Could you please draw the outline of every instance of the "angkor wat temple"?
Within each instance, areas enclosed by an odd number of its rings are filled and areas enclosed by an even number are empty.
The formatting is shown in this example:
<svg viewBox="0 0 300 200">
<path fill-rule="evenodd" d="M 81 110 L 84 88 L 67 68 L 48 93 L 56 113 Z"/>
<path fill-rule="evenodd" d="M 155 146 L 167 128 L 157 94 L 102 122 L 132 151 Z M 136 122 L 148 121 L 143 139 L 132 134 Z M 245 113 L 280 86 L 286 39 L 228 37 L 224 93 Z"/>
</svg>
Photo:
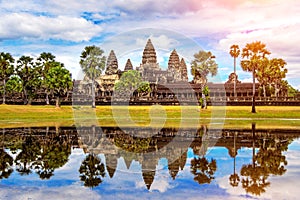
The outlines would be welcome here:
<svg viewBox="0 0 300 200">
<path fill-rule="evenodd" d="M 192 81 L 188 81 L 188 71 L 185 59 L 180 57 L 175 49 L 170 53 L 167 69 L 162 69 L 158 63 L 156 51 L 150 39 L 148 39 L 145 47 L 140 65 L 134 68 L 129 58 L 123 70 L 119 69 L 118 58 L 112 49 L 107 59 L 105 73 L 96 79 L 96 105 L 105 105 L 116 104 L 116 98 L 114 98 L 114 86 L 120 79 L 124 73 L 130 70 L 135 70 L 139 72 L 143 80 L 149 83 L 151 91 L 146 93 L 141 94 L 136 90 L 131 93 L 129 99 L 123 103 L 131 105 L 151 105 L 155 104 L 168 105 L 189 105 L 198 103 L 202 95 L 203 78 L 199 76 L 195 76 Z M 225 83 L 216 83 L 208 82 L 207 85 L 209 89 L 208 105 L 251 105 L 253 94 L 253 83 L 243 83 L 238 80 L 237 74 L 231 73 Z M 61 99 L 61 104 L 69 105 L 74 104 L 90 104 L 91 100 L 91 81 L 86 78 L 82 80 L 74 80 L 72 91 L 68 91 L 66 96 Z M 255 95 L 257 105 L 300 105 L 300 94 L 296 97 L 287 97 L 287 89 L 281 89 L 279 93 L 279 97 L 270 97 L 264 98 L 262 92 L 260 92 L 260 85 L 256 82 Z M 23 104 L 23 98 L 20 93 L 16 95 L 7 96 L 6 104 Z M 39 91 L 32 101 L 32 104 L 46 104 L 45 100 L 46 96 L 44 91 Z M 234 83 L 236 79 L 236 97 L 234 94 Z M 55 99 L 51 98 L 49 104 L 55 104 Z M 123 102 L 117 102 L 118 105 Z"/>
<path fill-rule="evenodd" d="M 128 59 L 123 71 L 119 69 L 117 57 L 112 49 L 107 60 L 105 74 L 96 79 L 97 83 L 96 94 L 96 104 L 109 104 L 113 103 L 114 90 L 114 86 L 120 79 L 123 73 L 129 70 L 137 70 L 142 77 L 143 81 L 146 81 L 150 83 L 151 92 L 145 95 L 140 94 L 136 91 L 132 92 L 129 103 L 134 105 L 149 104 L 175 105 L 180 104 L 192 104 L 194 100 L 198 101 L 201 98 L 203 81 L 201 77 L 195 76 L 192 81 L 188 82 L 188 75 L 187 66 L 184 58 L 180 58 L 175 49 L 170 53 L 167 69 L 165 70 L 161 68 L 157 62 L 156 49 L 149 38 L 143 52 L 142 60 L 139 67 L 134 68 L 130 59 Z M 214 83 L 208 82 L 207 84 L 210 90 L 208 102 L 209 104 L 218 105 L 228 104 L 233 105 L 237 104 L 242 105 L 250 105 L 253 94 L 253 83 L 241 83 L 236 74 L 231 73 L 228 78 L 227 82 L 223 83 Z M 77 94 L 73 96 L 73 102 L 76 101 L 80 102 L 88 100 L 86 95 L 90 93 L 90 84 L 87 79 L 82 81 L 76 81 L 77 88 L 73 91 Z M 259 89 L 259 83 L 256 83 L 255 96 L 258 97 L 258 105 L 266 105 L 266 101 L 270 102 L 270 97 L 266 99 L 260 96 Z M 287 101 L 287 90 L 281 90 L 279 94 L 280 98 L 276 98 L 277 105 Z M 234 82 L 236 78 L 236 97 L 234 97 Z M 294 99 L 289 102 L 294 103 Z"/>
</svg>

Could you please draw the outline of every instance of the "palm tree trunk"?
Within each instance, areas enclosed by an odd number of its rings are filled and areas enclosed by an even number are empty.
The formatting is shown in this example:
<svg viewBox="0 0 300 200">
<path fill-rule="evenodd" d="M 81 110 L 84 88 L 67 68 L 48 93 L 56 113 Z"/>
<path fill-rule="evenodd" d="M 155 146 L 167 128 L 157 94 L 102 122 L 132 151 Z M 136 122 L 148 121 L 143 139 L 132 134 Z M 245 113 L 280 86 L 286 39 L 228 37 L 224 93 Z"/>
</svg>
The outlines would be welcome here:
<svg viewBox="0 0 300 200">
<path fill-rule="evenodd" d="M 236 86 L 237 80 L 236 79 L 238 78 L 235 78 L 234 81 L 234 97 L 236 98 L 237 97 L 236 90 Z M 236 74 L 236 57 L 234 57 L 234 71 L 235 77 L 237 77 Z"/>
<path fill-rule="evenodd" d="M 252 113 L 256 113 L 255 104 L 255 71 L 254 66 L 252 71 L 253 81 L 253 89 L 252 104 Z"/>
<path fill-rule="evenodd" d="M 3 82 L 3 100 L 2 104 L 5 104 L 6 88 L 6 81 L 4 77 Z"/>
<path fill-rule="evenodd" d="M 234 175 L 235 173 L 236 169 L 235 171 L 236 165 L 236 136 L 237 132 L 235 132 L 234 135 Z"/>
<path fill-rule="evenodd" d="M 93 77 L 92 82 L 92 89 L 91 87 L 92 91 L 91 89 L 92 95 L 92 108 L 96 108 L 95 101 L 95 80 Z"/>
<path fill-rule="evenodd" d="M 252 123 L 252 135 L 253 139 L 252 144 L 252 155 L 253 153 L 252 158 L 252 165 L 254 169 L 255 167 L 255 136 L 256 124 L 254 123 Z"/>
<path fill-rule="evenodd" d="M 204 90 L 204 86 L 202 89 L 202 97 L 201 97 L 203 101 L 202 102 L 202 108 L 207 108 L 206 95 L 205 97 Z"/>
</svg>

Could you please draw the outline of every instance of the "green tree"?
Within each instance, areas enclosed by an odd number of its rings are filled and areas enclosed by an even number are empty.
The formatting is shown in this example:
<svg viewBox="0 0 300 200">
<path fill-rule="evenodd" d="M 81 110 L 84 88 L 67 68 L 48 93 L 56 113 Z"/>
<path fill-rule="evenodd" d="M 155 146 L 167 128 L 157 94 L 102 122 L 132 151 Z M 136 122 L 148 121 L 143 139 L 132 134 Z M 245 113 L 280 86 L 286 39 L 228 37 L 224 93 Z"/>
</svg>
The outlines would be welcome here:
<svg viewBox="0 0 300 200">
<path fill-rule="evenodd" d="M 150 93 L 151 92 L 150 83 L 147 81 L 142 81 L 142 83 L 141 81 L 137 90 L 142 96 L 144 96 Z"/>
<path fill-rule="evenodd" d="M 37 63 L 41 68 L 41 74 L 43 79 L 42 86 L 43 87 L 46 94 L 46 104 L 48 105 L 50 104 L 49 99 L 50 90 L 46 82 L 46 76 L 51 68 L 55 66 L 54 61 L 55 63 L 55 56 L 50 53 L 42 52 L 38 58 L 37 57 L 38 63 Z"/>
<path fill-rule="evenodd" d="M 258 69 L 255 75 L 258 81 L 262 87 L 263 89 L 263 94 L 265 98 L 267 96 L 266 91 L 266 87 L 271 85 L 272 68 L 270 64 L 270 60 L 266 57 L 261 60 L 259 66 L 258 64 Z"/>
<path fill-rule="evenodd" d="M 22 82 L 22 88 L 24 100 L 24 104 L 31 104 L 32 99 L 40 85 L 41 85 L 41 81 L 40 70 L 36 65 L 33 58 L 29 56 L 22 56 L 17 60 L 16 74 L 21 78 Z"/>
<path fill-rule="evenodd" d="M 19 76 L 13 75 L 13 77 L 12 75 L 8 81 L 7 80 L 6 91 L 10 93 L 16 92 L 19 93 L 23 92 L 22 91 L 22 81 Z"/>
<path fill-rule="evenodd" d="M 207 77 L 210 73 L 211 76 L 215 76 L 217 74 L 218 70 L 218 64 L 214 61 L 215 57 L 209 50 L 208 52 L 204 51 L 199 51 L 198 53 L 194 54 L 194 59 L 191 63 L 191 66 L 192 74 L 194 77 L 194 81 L 202 83 L 201 84 L 202 90 L 203 106 L 201 107 L 205 108 L 207 107 L 206 102 L 205 94 L 204 93 L 204 89 L 207 83 Z"/>
<path fill-rule="evenodd" d="M 0 79 L 3 83 L 3 88 L 2 92 L 3 96 L 3 100 L 2 103 L 5 104 L 6 96 L 6 82 L 9 78 L 14 72 L 14 68 L 13 64 L 15 60 L 14 59 L 11 55 L 10 53 L 1 52 L 0 55 Z"/>
<path fill-rule="evenodd" d="M 105 177 L 105 167 L 101 160 L 97 155 L 93 154 L 89 154 L 83 161 L 81 165 L 79 170 L 80 176 L 80 180 L 84 182 L 84 186 L 89 187 L 95 187 L 99 185 L 103 181 L 102 178 Z"/>
<path fill-rule="evenodd" d="M 92 108 L 96 108 L 95 99 L 95 79 L 101 75 L 103 70 L 105 69 L 105 64 L 106 58 L 107 57 L 103 56 L 104 51 L 99 47 L 93 46 L 86 46 L 84 50 L 82 51 L 81 56 L 80 65 L 87 78 L 91 80 L 92 102 Z"/>
<path fill-rule="evenodd" d="M 289 84 L 287 82 L 288 87 L 287 85 L 288 89 L 288 96 L 291 97 L 295 97 L 298 93 L 299 91 L 293 87 Z"/>
<path fill-rule="evenodd" d="M 115 96 L 119 97 L 124 96 L 128 98 L 135 90 L 143 96 L 151 92 L 151 90 L 149 82 L 145 81 L 143 81 L 141 76 L 139 72 L 135 70 L 129 70 L 125 72 L 124 72 L 121 77 L 119 81 L 119 82 L 116 83 L 114 87 L 115 92 Z"/>
<path fill-rule="evenodd" d="M 274 58 L 270 60 L 270 65 L 272 74 L 271 77 L 271 81 L 274 85 L 275 89 L 275 96 L 277 99 L 278 95 L 278 94 L 282 85 L 282 81 L 284 77 L 285 78 L 288 71 L 285 67 L 286 63 L 287 65 L 286 61 L 281 58 Z"/>
<path fill-rule="evenodd" d="M 72 88 L 72 81 L 70 72 L 65 68 L 64 67 L 62 63 L 56 62 L 51 63 L 52 67 L 50 68 L 45 76 L 45 80 L 44 83 L 46 88 L 53 93 L 56 98 L 56 107 L 59 107 L 60 105 L 60 97 L 66 94 L 66 92 Z"/>
<path fill-rule="evenodd" d="M 255 82 L 256 72 L 259 68 L 259 66 L 264 58 L 265 58 L 265 56 L 270 54 L 270 52 L 266 49 L 266 45 L 265 44 L 260 42 L 261 41 L 257 41 L 255 42 L 245 44 L 247 45 L 243 48 L 242 53 L 242 55 L 241 66 L 244 71 L 252 71 L 253 84 L 253 88 L 252 107 L 252 111 L 250 112 L 254 113 L 256 112 L 255 107 Z"/>
<path fill-rule="evenodd" d="M 261 63 L 257 66 L 258 68 L 256 73 L 256 77 L 260 84 L 262 85 L 263 89 L 264 97 L 266 97 L 266 86 L 269 85 L 269 88 L 273 83 L 275 90 L 275 95 L 277 98 L 279 92 L 283 85 L 282 84 L 283 78 L 285 78 L 287 71 L 288 70 L 284 67 L 286 63 L 283 59 L 279 58 L 267 59 L 269 58 L 264 58 L 259 62 Z"/>
<path fill-rule="evenodd" d="M 237 77 L 236 70 L 236 58 L 240 55 L 240 51 L 239 46 L 234 44 L 234 46 L 233 44 L 230 48 L 230 52 L 229 52 L 232 57 L 234 58 L 234 73 L 236 77 Z M 235 78 L 234 85 L 234 95 L 236 98 L 236 80 L 237 78 Z"/>
</svg>

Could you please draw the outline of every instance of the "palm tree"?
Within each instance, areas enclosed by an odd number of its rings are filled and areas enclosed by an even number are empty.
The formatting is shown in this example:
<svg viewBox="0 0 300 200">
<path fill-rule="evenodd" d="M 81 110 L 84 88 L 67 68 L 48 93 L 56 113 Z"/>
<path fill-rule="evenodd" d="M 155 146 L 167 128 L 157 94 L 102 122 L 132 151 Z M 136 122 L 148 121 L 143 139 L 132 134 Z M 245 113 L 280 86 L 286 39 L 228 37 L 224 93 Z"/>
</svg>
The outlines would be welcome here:
<svg viewBox="0 0 300 200">
<path fill-rule="evenodd" d="M 266 49 L 266 45 L 265 44 L 260 42 L 261 41 L 257 41 L 255 42 L 245 44 L 247 45 L 243 48 L 242 53 L 242 58 L 245 59 L 241 61 L 241 66 L 244 71 L 252 71 L 253 84 L 253 88 L 252 107 L 252 113 L 254 113 L 256 112 L 255 107 L 255 76 L 256 72 L 258 69 L 261 62 L 265 57 L 265 56 L 270 54 L 270 52 Z"/>
<path fill-rule="evenodd" d="M 104 52 L 100 47 L 92 46 L 86 46 L 84 50 L 82 51 L 81 56 L 80 65 L 87 78 L 91 80 L 92 84 L 91 86 L 92 96 L 92 108 L 96 108 L 95 101 L 95 79 L 101 75 L 103 70 L 105 69 L 105 62 L 106 58 L 102 55 Z"/>
<path fill-rule="evenodd" d="M 236 81 L 237 77 L 236 72 L 236 58 L 240 55 L 240 51 L 239 46 L 234 44 L 234 46 L 233 44 L 230 48 L 230 53 L 229 51 L 230 55 L 234 58 L 234 74 L 236 78 L 234 80 L 234 97 L 236 97 Z"/>
<path fill-rule="evenodd" d="M 4 81 L 3 82 L 3 102 L 1 103 L 5 104 L 6 96 L 6 82 L 9 78 L 14 72 L 14 68 L 13 64 L 15 60 L 14 59 L 11 55 L 12 54 L 8 53 L 1 52 L 0 55 L 0 80 Z"/>
<path fill-rule="evenodd" d="M 191 64 L 192 75 L 194 76 L 194 81 L 200 81 L 202 89 L 202 95 L 203 103 L 202 107 L 205 108 L 206 108 L 206 98 L 204 93 L 204 89 L 207 83 L 207 77 L 210 73 L 212 75 L 210 76 L 215 76 L 217 73 L 218 69 L 218 65 L 215 61 L 214 59 L 215 57 L 210 51 L 206 52 L 207 51 L 199 51 L 198 53 L 194 54 L 194 59 Z"/>
</svg>

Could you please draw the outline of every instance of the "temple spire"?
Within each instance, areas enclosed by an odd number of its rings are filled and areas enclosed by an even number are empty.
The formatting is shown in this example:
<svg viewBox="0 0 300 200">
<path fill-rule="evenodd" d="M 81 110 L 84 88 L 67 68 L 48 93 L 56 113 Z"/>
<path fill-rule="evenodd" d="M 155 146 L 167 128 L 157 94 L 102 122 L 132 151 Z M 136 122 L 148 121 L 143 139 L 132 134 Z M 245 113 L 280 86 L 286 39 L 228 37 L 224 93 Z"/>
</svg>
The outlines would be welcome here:
<svg viewBox="0 0 300 200">
<path fill-rule="evenodd" d="M 133 66 L 130 59 L 128 59 L 125 66 L 124 71 L 126 71 L 133 70 Z"/>
<path fill-rule="evenodd" d="M 112 49 L 108 57 L 106 65 L 106 69 L 105 74 L 107 75 L 118 74 L 119 70 L 118 69 L 118 63 L 117 58 L 113 50 Z"/>
<path fill-rule="evenodd" d="M 156 52 L 154 47 L 151 41 L 151 39 L 148 39 L 147 43 L 143 52 L 142 64 L 146 64 L 147 63 L 152 64 L 156 64 L 157 62 Z"/>
<path fill-rule="evenodd" d="M 188 79 L 187 66 L 185 61 L 183 57 L 180 62 L 180 70 L 183 82 L 184 81 L 188 81 Z"/>
<path fill-rule="evenodd" d="M 179 57 L 175 49 L 171 52 L 168 63 L 168 69 L 171 70 L 171 69 L 174 70 L 179 71 L 180 63 Z"/>
</svg>

